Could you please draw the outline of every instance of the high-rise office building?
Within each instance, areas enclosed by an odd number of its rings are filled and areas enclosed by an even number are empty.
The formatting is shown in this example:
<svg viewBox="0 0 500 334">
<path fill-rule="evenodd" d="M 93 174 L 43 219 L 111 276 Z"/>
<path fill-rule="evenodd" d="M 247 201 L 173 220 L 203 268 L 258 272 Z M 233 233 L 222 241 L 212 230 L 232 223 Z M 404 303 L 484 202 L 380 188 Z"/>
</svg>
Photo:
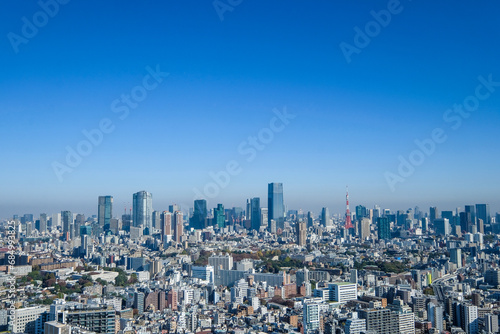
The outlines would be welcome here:
<svg viewBox="0 0 500 334">
<path fill-rule="evenodd" d="M 323 207 L 322 209 L 321 218 L 321 225 L 324 227 L 328 227 L 332 225 L 331 222 L 330 217 L 329 210 L 327 207 Z"/>
<path fill-rule="evenodd" d="M 202 199 L 198 200 L 194 200 L 194 210 L 193 215 L 190 220 L 190 227 L 194 228 L 195 229 L 204 229 L 206 226 L 207 216 L 208 218 L 207 204 L 206 200 Z"/>
<path fill-rule="evenodd" d="M 112 218 L 112 214 L 113 198 L 112 196 L 99 196 L 98 199 L 98 222 L 101 227 L 106 231 L 109 230 L 110 219 Z"/>
<path fill-rule="evenodd" d="M 386 217 L 380 217 L 377 219 L 378 237 L 380 239 L 385 240 L 389 240 L 391 237 L 391 233 L 390 222 L 388 218 Z"/>
<path fill-rule="evenodd" d="M 130 232 L 130 228 L 132 225 L 133 224 L 132 220 L 132 216 L 129 214 L 123 214 L 122 217 L 122 227 L 124 231 L 129 232 Z"/>
<path fill-rule="evenodd" d="M 134 227 L 138 227 L 142 225 L 144 229 L 144 234 L 148 235 L 151 233 L 152 225 L 152 215 L 153 211 L 152 206 L 152 194 L 148 192 L 144 191 L 140 191 L 133 194 L 133 216 L 132 218 Z"/>
<path fill-rule="evenodd" d="M 296 225 L 296 231 L 297 241 L 297 245 L 301 246 L 305 246 L 306 245 L 307 237 L 307 226 L 305 222 L 298 222 Z"/>
<path fill-rule="evenodd" d="M 461 249 L 459 248 L 452 248 L 454 249 L 450 249 L 450 262 L 455 263 L 457 266 L 457 268 L 461 268 L 462 266 L 462 258 Z"/>
<path fill-rule="evenodd" d="M 314 214 L 310 211 L 308 211 L 307 216 L 307 225 L 308 229 L 309 227 L 313 227 L 314 221 Z"/>
<path fill-rule="evenodd" d="M 476 215 L 478 219 L 482 219 L 484 224 L 491 224 L 491 219 L 489 205 L 487 204 L 476 204 Z"/>
<path fill-rule="evenodd" d="M 360 238 L 360 239 L 364 240 L 369 237 L 371 233 L 370 228 L 371 219 L 367 218 L 363 218 L 358 221 L 358 234 Z"/>
<path fill-rule="evenodd" d="M 161 229 L 161 216 L 162 212 L 155 210 L 152 214 L 152 225 L 153 229 Z"/>
<path fill-rule="evenodd" d="M 476 214 L 475 205 L 465 205 L 464 210 L 466 213 L 470 213 L 470 216 L 472 225 L 476 226 L 477 221 L 476 218 L 477 218 Z"/>
<path fill-rule="evenodd" d="M 174 233 L 173 237 L 175 242 L 179 243 L 181 240 L 183 233 L 183 213 L 180 211 L 176 211 L 173 215 L 174 220 L 173 218 Z"/>
<path fill-rule="evenodd" d="M 63 229 L 63 233 L 68 235 L 70 239 L 74 232 L 73 230 L 74 228 L 73 214 L 69 211 L 62 211 L 61 214 L 62 225 Z"/>
<path fill-rule="evenodd" d="M 214 226 L 218 227 L 219 228 L 224 228 L 225 226 L 225 220 L 226 220 L 224 207 L 223 204 L 218 204 L 216 208 L 214 208 Z"/>
<path fill-rule="evenodd" d="M 357 205 L 359 206 L 356 206 L 355 211 L 356 216 L 356 220 L 360 220 L 365 217 L 367 217 L 367 208 L 361 205 Z"/>
<path fill-rule="evenodd" d="M 430 207 L 429 219 L 431 224 L 433 224 L 435 219 L 439 218 L 439 214 L 438 209 L 437 207 Z"/>
<path fill-rule="evenodd" d="M 77 214 L 75 220 L 74 224 L 74 228 L 73 233 L 75 234 L 71 237 L 79 237 L 80 235 L 80 228 L 85 225 L 85 215 L 83 214 Z"/>
<path fill-rule="evenodd" d="M 283 183 L 268 183 L 268 215 L 269 219 L 272 219 L 276 221 L 278 227 L 283 229 L 284 225 L 284 214 L 285 212 L 283 194 Z"/>
<path fill-rule="evenodd" d="M 42 233 L 46 233 L 47 231 L 47 214 L 43 213 L 41 213 L 39 219 L 39 232 Z"/>
<path fill-rule="evenodd" d="M 256 197 L 257 198 L 253 198 L 250 200 L 251 224 L 251 229 L 254 230 L 259 231 L 261 225 L 260 198 Z M 269 209 L 268 207 L 268 211 L 269 213 Z"/>
<path fill-rule="evenodd" d="M 268 212 L 268 208 L 261 208 L 261 226 L 269 227 L 269 219 Z"/>
<path fill-rule="evenodd" d="M 450 235 L 451 233 L 451 227 L 448 219 L 444 218 L 438 218 L 440 219 L 435 219 L 434 224 L 435 231 L 437 235 L 446 236 Z"/>
<path fill-rule="evenodd" d="M 172 235 L 172 230 L 171 232 L 172 226 L 172 213 L 165 211 L 161 213 L 160 222 L 160 227 L 161 231 L 162 239 L 164 239 L 166 235 Z"/>
<path fill-rule="evenodd" d="M 460 212 L 460 224 L 462 232 L 469 232 L 471 229 L 473 225 L 471 214 L 470 212 Z"/>
<path fill-rule="evenodd" d="M 453 211 L 442 211 L 441 214 L 441 218 L 445 218 L 449 220 L 450 224 L 453 224 L 454 220 L 454 215 Z"/>
</svg>

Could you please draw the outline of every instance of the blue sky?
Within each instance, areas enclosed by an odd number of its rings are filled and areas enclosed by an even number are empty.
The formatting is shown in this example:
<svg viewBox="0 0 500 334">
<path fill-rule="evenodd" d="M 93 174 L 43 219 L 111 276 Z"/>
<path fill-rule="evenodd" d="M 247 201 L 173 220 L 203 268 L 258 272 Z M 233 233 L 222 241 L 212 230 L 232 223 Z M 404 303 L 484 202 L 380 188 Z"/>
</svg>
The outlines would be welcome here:
<svg viewBox="0 0 500 334">
<path fill-rule="evenodd" d="M 116 215 L 131 202 L 132 193 L 142 190 L 153 192 L 155 210 L 165 210 L 170 203 L 191 206 L 197 188 L 201 193 L 212 180 L 209 173 L 222 171 L 230 161 L 236 161 L 240 167 L 227 183 L 217 188 L 217 196 L 207 196 L 210 208 L 221 202 L 227 207 L 244 205 L 246 198 L 260 196 L 265 203 L 268 182 L 283 182 L 287 207 L 318 212 L 325 205 L 334 213 L 344 208 L 345 185 L 349 185 L 352 205 L 380 206 L 394 210 L 435 205 L 446 210 L 473 203 L 490 203 L 492 213 L 499 210 L 500 146 L 498 139 L 500 88 L 493 87 L 488 97 L 455 129 L 442 118 L 448 109 L 474 95 L 480 76 L 500 82 L 498 3 L 457 1 L 401 1 L 385 27 L 371 33 L 370 41 L 347 60 L 340 47 L 342 42 L 355 46 L 355 26 L 364 31 L 374 19 L 371 11 L 379 12 L 393 5 L 394 1 L 244 1 L 219 16 L 212 1 L 74 1 L 59 5 L 58 12 L 40 25 L 37 32 L 13 48 L 13 33 L 23 39 L 23 21 L 44 20 L 38 2 L 3 1 L 0 13 L 0 53 L 2 68 L 0 78 L 0 133 L 2 160 L 0 167 L 0 217 L 6 218 L 14 214 L 67 211 L 96 214 L 98 195 L 114 195 Z M 398 176 L 399 155 L 407 160 L 417 147 L 414 141 L 428 139 L 435 128 L 442 128 L 446 138 L 407 176 L 390 187 L 386 178 L 388 172 Z M 86 139 L 82 132 L 94 130 L 104 118 L 114 126 L 71 171 L 59 178 L 54 171 L 54 162 L 66 165 L 66 147 L 75 148 Z M 148 73 L 147 67 L 170 73 L 122 120 L 110 104 L 141 86 Z M 276 113 L 285 109 L 294 116 L 249 162 L 238 146 L 248 147 L 248 137 L 267 131 Z"/>
</svg>

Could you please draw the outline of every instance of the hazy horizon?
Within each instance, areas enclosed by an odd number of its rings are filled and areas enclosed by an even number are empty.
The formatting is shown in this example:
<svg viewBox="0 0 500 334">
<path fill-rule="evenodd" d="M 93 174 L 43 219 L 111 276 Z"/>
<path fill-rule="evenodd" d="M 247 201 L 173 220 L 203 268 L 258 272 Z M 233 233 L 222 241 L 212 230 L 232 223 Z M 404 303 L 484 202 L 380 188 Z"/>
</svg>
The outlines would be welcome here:
<svg viewBox="0 0 500 334">
<path fill-rule="evenodd" d="M 419 206 L 426 212 L 430 204 L 450 210 L 467 204 L 488 203 L 492 214 L 500 210 L 500 141 L 495 137 L 500 123 L 500 49 L 495 43 L 500 37 L 496 16 L 500 3 L 493 2 L 384 0 L 365 3 L 346 1 L 305 3 L 297 1 L 234 1 L 223 10 L 212 2 L 188 0 L 179 2 L 63 1 L 56 8 L 46 8 L 38 2 L 21 2 L 10 0 L 3 3 L 6 10 L 0 12 L 0 55 L 3 65 L 0 83 L 0 136 L 3 160 L 0 166 L 0 217 L 8 218 L 13 214 L 68 210 L 90 214 L 97 212 L 97 196 L 110 194 L 115 198 L 115 214 L 132 201 L 132 194 L 142 189 L 153 193 L 154 209 L 163 210 L 174 201 L 191 207 L 194 198 L 207 198 L 210 209 L 220 202 L 228 207 L 244 205 L 247 198 L 260 196 L 264 207 L 267 203 L 267 182 L 283 182 L 285 204 L 290 208 L 317 211 L 326 205 L 332 213 L 344 213 L 345 185 L 349 185 L 352 211 L 358 203 L 371 208 L 375 204 L 395 210 Z"/>
</svg>

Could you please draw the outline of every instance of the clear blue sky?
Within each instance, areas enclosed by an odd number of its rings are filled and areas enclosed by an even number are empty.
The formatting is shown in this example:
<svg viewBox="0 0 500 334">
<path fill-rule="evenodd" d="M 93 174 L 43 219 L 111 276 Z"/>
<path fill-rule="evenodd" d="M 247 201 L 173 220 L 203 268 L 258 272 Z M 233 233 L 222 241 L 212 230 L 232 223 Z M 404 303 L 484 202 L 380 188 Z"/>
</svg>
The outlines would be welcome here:
<svg viewBox="0 0 500 334">
<path fill-rule="evenodd" d="M 340 46 L 342 42 L 355 46 L 355 26 L 364 31 L 374 19 L 370 12 L 386 9 L 393 1 L 245 1 L 219 16 L 211 1 L 69 1 L 45 22 L 38 2 L 2 1 L 0 15 L 1 111 L 0 219 L 14 214 L 67 211 L 96 214 L 98 195 L 114 195 L 116 215 L 131 202 L 132 193 L 143 189 L 153 193 L 155 210 L 165 210 L 170 202 L 190 206 L 198 188 L 201 192 L 211 179 L 208 173 L 224 170 L 228 161 L 237 161 L 242 169 L 213 197 L 208 196 L 210 208 L 221 202 L 227 207 L 244 205 L 246 198 L 260 196 L 266 204 L 268 182 L 283 182 L 287 207 L 317 212 L 325 205 L 334 213 L 343 210 L 346 184 L 350 186 L 351 204 L 378 205 L 396 210 L 418 205 L 425 210 L 432 204 L 446 210 L 473 203 L 490 203 L 492 213 L 500 209 L 500 153 L 499 127 L 500 86 L 487 98 L 455 129 L 443 119 L 445 111 L 474 93 L 481 76 L 500 82 L 500 29 L 498 21 L 499 3 L 493 2 L 402 0 L 386 26 L 370 33 L 373 37 L 346 60 Z M 397 175 L 400 155 L 407 159 L 417 147 L 414 141 L 429 138 L 434 129 L 442 128 L 447 139 L 410 174 L 391 189 L 386 180 L 386 171 Z M 109 119 L 114 127 L 70 173 L 64 173 L 61 183 L 53 169 L 54 162 L 66 164 L 66 146 L 75 149 L 85 138 L 81 131 L 97 128 L 102 119 Z M 170 73 L 122 120 L 110 105 L 142 84 L 148 67 Z M 237 147 L 249 148 L 247 140 L 269 126 L 278 108 L 296 116 L 248 162 L 251 153 L 241 154 Z M 40 26 L 36 34 L 24 27 L 28 37 L 13 48 L 13 34 L 23 39 L 24 16 L 32 24 L 35 17 Z"/>
</svg>

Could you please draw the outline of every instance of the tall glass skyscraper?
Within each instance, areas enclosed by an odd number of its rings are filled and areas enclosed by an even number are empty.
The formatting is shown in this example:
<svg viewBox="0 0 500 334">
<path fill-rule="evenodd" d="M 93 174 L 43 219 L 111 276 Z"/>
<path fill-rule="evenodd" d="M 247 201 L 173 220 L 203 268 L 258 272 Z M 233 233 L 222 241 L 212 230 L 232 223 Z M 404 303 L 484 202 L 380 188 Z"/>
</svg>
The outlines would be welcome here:
<svg viewBox="0 0 500 334">
<path fill-rule="evenodd" d="M 63 229 L 63 233 L 69 233 L 69 238 L 73 237 L 74 231 L 73 232 L 74 226 L 73 215 L 71 211 L 62 211 L 61 213 L 61 217 Z"/>
<path fill-rule="evenodd" d="M 101 227 L 106 231 L 109 230 L 110 223 L 110 219 L 112 218 L 112 216 L 113 196 L 99 196 L 98 199 L 98 222 Z"/>
<path fill-rule="evenodd" d="M 208 215 L 207 207 L 207 203 L 206 200 L 202 199 L 200 200 L 195 200 L 194 203 L 194 210 L 193 215 L 190 220 L 190 226 L 195 229 L 204 229 L 206 226 L 206 222 Z"/>
<path fill-rule="evenodd" d="M 477 218 L 482 219 L 484 224 L 489 224 L 491 223 L 491 219 L 489 205 L 487 204 L 476 204 L 476 214 Z"/>
<path fill-rule="evenodd" d="M 250 200 L 251 212 L 251 229 L 259 231 L 261 224 L 260 200 L 260 198 L 253 198 Z"/>
<path fill-rule="evenodd" d="M 380 217 L 377 219 L 378 235 L 379 240 L 387 240 L 391 239 L 391 233 L 390 222 L 388 218 L 386 217 Z"/>
<path fill-rule="evenodd" d="M 268 219 L 270 220 L 272 219 L 276 221 L 278 227 L 283 228 L 284 222 L 284 211 L 283 188 L 283 183 L 268 183 Z"/>
<path fill-rule="evenodd" d="M 216 208 L 214 208 L 214 223 L 213 225 L 218 227 L 220 228 L 224 228 L 225 226 L 225 212 L 223 204 L 218 204 Z"/>
<path fill-rule="evenodd" d="M 321 218 L 321 224 L 324 228 L 325 227 L 331 226 L 330 221 L 331 223 L 330 218 L 329 210 L 327 207 L 323 207 L 322 209 Z"/>
<path fill-rule="evenodd" d="M 153 211 L 152 206 L 152 194 L 145 191 L 141 191 L 133 194 L 133 226 L 136 227 L 142 225 L 144 229 L 145 234 L 151 233 L 152 225 L 152 215 Z"/>
</svg>

